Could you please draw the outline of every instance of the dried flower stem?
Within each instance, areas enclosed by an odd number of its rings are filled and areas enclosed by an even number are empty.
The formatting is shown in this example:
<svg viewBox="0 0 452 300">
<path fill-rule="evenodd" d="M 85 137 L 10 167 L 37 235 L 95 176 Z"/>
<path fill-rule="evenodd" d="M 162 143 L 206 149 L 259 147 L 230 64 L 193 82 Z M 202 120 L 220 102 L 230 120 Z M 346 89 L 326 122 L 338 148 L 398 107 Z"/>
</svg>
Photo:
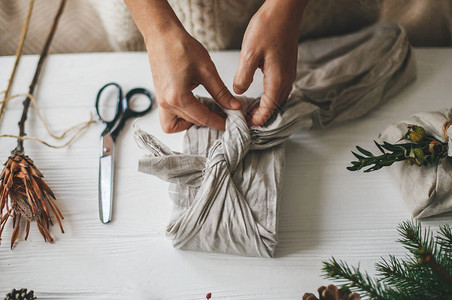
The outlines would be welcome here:
<svg viewBox="0 0 452 300">
<path fill-rule="evenodd" d="M 4 94 L 4 98 L 1 104 L 0 109 L 0 122 L 2 121 L 2 117 L 6 106 L 6 99 L 8 99 L 12 86 L 15 76 L 21 57 L 24 43 L 28 30 L 33 9 L 34 4 L 34 0 L 30 0 L 26 18 L 23 26 L 17 49 L 16 50 L 15 57 L 16 57 L 11 75 L 6 89 Z"/>
<path fill-rule="evenodd" d="M 35 221 L 45 241 L 53 242 L 53 238 L 50 236 L 49 227 L 53 224 L 51 216 L 55 219 L 60 227 L 62 234 L 64 231 L 61 222 L 63 216 L 54 202 L 55 196 L 43 179 L 43 175 L 36 167 L 33 162 L 28 156 L 24 155 L 23 141 L 25 134 L 25 124 L 33 93 L 37 84 L 45 59 L 46 58 L 60 18 L 62 14 L 67 0 L 61 0 L 58 10 L 56 14 L 49 34 L 45 43 L 38 62 L 33 79 L 29 87 L 29 92 L 23 103 L 23 110 L 21 118 L 18 124 L 20 132 L 18 138 L 17 147 L 13 150 L 0 175 L 0 241 L 2 232 L 9 218 L 13 219 L 13 231 L 11 237 L 11 250 L 20 233 L 21 219 L 25 219 L 26 223 L 26 235 L 25 239 L 27 239 L 30 227 L 30 222 Z M 6 208 L 6 212 L 3 216 L 3 208 Z"/>
<path fill-rule="evenodd" d="M 67 0 L 61 0 L 60 5 L 56 14 L 54 18 L 52 26 L 43 49 L 42 50 L 35 72 L 34 76 L 30 85 L 28 94 L 33 95 L 35 88 L 37 84 L 42 67 L 45 60 L 48 55 L 48 52 L 52 41 L 55 34 L 58 23 L 60 18 L 62 14 Z M 25 136 L 25 123 L 27 119 L 27 116 L 31 101 L 29 96 L 23 101 L 23 112 L 20 120 L 18 124 L 19 126 L 19 136 Z M 19 138 L 17 142 L 17 146 L 13 152 L 14 153 L 23 153 L 23 140 Z"/>
</svg>

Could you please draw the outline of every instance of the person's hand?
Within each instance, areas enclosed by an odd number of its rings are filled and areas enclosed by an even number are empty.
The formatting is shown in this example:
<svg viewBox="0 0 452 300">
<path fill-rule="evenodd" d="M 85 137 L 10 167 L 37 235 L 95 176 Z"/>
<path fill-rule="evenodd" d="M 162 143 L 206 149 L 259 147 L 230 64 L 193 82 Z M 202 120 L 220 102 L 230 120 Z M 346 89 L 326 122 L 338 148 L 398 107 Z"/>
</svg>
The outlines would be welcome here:
<svg viewBox="0 0 452 300">
<path fill-rule="evenodd" d="M 252 83 L 254 74 L 258 67 L 262 70 L 264 77 L 264 93 L 261 98 L 259 106 L 248 117 L 249 125 L 262 126 L 272 114 L 287 98 L 291 90 L 296 74 L 299 29 L 304 8 L 307 3 L 307 0 L 267 0 L 252 18 L 245 32 L 241 49 L 238 68 L 234 78 L 234 91 L 239 94 L 244 93 Z"/>
<path fill-rule="evenodd" d="M 233 97 L 222 81 L 206 49 L 186 32 L 182 31 L 170 34 L 160 40 L 151 40 L 147 45 L 159 109 L 160 122 L 163 130 L 168 133 L 172 133 L 182 131 L 188 128 L 193 124 L 207 126 L 219 130 L 225 130 L 225 118 L 209 110 L 207 106 L 199 102 L 191 91 L 199 85 L 203 85 L 215 101 L 223 107 L 230 109 L 238 109 L 242 106 L 239 101 Z"/>
<path fill-rule="evenodd" d="M 125 0 L 127 5 L 138 27 L 144 38 L 149 57 L 159 109 L 160 121 L 163 131 L 167 133 L 179 132 L 189 128 L 193 124 L 207 126 L 219 130 L 225 130 L 225 118 L 209 110 L 207 106 L 199 102 L 191 91 L 199 85 L 204 86 L 213 99 L 224 108 L 233 109 L 241 109 L 241 103 L 233 97 L 222 81 L 206 49 L 197 41 L 187 33 L 177 18 L 167 1 L 157 0 L 140 1 L 136 0 Z"/>
</svg>

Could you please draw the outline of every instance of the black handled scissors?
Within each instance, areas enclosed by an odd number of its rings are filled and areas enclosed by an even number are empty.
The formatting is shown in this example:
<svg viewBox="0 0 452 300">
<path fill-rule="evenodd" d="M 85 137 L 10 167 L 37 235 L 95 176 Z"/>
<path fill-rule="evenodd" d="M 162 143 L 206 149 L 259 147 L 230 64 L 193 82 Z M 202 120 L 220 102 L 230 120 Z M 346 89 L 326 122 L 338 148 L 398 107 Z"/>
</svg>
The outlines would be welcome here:
<svg viewBox="0 0 452 300">
<path fill-rule="evenodd" d="M 142 116 L 151 110 L 153 102 L 151 92 L 144 88 L 135 88 L 127 92 L 124 97 L 122 89 L 117 83 L 112 82 L 105 85 L 100 89 L 97 95 L 95 105 L 96 112 L 100 119 L 106 126 L 101 135 L 101 147 L 99 163 L 99 213 L 101 221 L 105 224 L 111 221 L 112 216 L 113 200 L 114 167 L 115 157 L 115 141 L 128 119 Z M 116 112 L 112 120 L 105 120 L 101 115 L 99 107 L 100 98 L 105 89 L 110 86 L 116 87 L 117 93 L 117 100 Z M 138 95 L 144 95 L 149 100 L 148 105 L 144 110 L 135 110 L 130 107 L 130 103 L 133 97 Z"/>
</svg>

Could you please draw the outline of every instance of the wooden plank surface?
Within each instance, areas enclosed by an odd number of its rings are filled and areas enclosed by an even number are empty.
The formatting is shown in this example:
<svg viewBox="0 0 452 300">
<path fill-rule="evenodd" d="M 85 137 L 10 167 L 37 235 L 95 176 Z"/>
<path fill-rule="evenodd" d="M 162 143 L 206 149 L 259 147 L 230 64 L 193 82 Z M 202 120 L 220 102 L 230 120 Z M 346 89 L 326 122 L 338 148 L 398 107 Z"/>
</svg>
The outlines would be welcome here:
<svg viewBox="0 0 452 300">
<path fill-rule="evenodd" d="M 333 128 L 308 132 L 299 131 L 287 143 L 283 198 L 279 223 L 280 242 L 274 259 L 249 258 L 174 250 L 165 235 L 165 228 L 170 215 L 171 203 L 167 193 L 167 184 L 154 177 L 137 172 L 137 162 L 143 153 L 132 140 L 132 123 L 128 123 L 118 142 L 114 218 L 112 224 L 102 225 L 98 219 L 97 192 L 99 137 L 102 124 L 93 125 L 72 147 L 59 150 L 49 149 L 35 142 L 25 142 L 25 149 L 41 170 L 58 198 L 58 204 L 64 215 L 65 234 L 59 234 L 57 227 L 51 230 L 57 241 L 53 244 L 44 243 L 37 229 L 33 225 L 28 242 L 21 235 L 14 251 L 9 250 L 10 225 L 5 230 L 0 251 L 0 297 L 13 288 L 25 287 L 34 290 L 40 299 L 203 299 L 209 291 L 215 299 L 300 299 L 304 292 L 315 291 L 317 287 L 328 282 L 320 277 L 322 261 L 333 256 L 361 266 L 372 274 L 379 257 L 389 254 L 402 255 L 406 252 L 396 243 L 398 223 L 411 217 L 388 170 L 368 174 L 348 172 L 345 168 L 353 158 L 350 152 L 355 145 L 372 148 L 372 141 L 387 125 L 420 111 L 429 111 L 452 106 L 452 49 L 415 49 L 419 79 L 398 95 L 365 117 Z M 59 132 L 74 124 L 88 119 L 97 91 L 105 82 L 116 81 L 127 90 L 138 85 L 153 89 L 146 53 L 110 53 L 103 54 L 50 55 L 36 94 L 43 114 L 54 131 Z M 182 134 L 166 135 L 160 129 L 156 107 L 152 112 L 138 121 L 138 125 L 150 131 L 175 150 L 181 150 Z M 226 84 L 230 89 L 238 61 L 238 52 L 213 52 L 212 57 Z M 37 56 L 25 56 L 20 65 L 13 93 L 25 93 L 33 74 Z M 8 103 L 6 115 L 0 128 L 0 133 L 17 134 L 16 124 L 22 109 L 21 100 Z M 26 133 L 51 141 L 32 108 Z M 13 57 L 0 57 L 0 89 L 6 88 Z M 15 145 L 15 140 L 3 138 L 0 142 L 0 162 L 4 163 Z M 452 213 L 425 220 L 423 224 L 435 228 L 446 222 L 452 224 Z M 248 96 L 258 96 L 262 91 L 262 76 L 257 74 Z M 205 91 L 197 88 L 197 93 L 206 95 Z"/>
</svg>

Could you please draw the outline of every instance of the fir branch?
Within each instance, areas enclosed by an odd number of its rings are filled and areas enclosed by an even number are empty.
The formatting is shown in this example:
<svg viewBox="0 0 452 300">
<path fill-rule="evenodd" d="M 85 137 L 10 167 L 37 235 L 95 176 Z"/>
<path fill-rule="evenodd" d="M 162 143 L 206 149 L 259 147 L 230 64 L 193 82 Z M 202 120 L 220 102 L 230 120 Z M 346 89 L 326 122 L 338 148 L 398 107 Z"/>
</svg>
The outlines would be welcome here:
<svg viewBox="0 0 452 300">
<path fill-rule="evenodd" d="M 442 254 L 441 258 L 442 257 L 446 257 L 446 259 L 441 260 L 441 264 L 444 268 L 448 274 L 452 274 L 452 231 L 451 227 L 447 224 L 444 225 L 440 226 L 438 236 L 436 237 L 436 241 L 439 247 L 439 250 Z"/>
<path fill-rule="evenodd" d="M 423 231 L 419 222 L 404 221 L 398 226 L 398 231 L 402 238 L 398 241 L 409 251 L 418 259 L 425 259 L 427 256 L 432 255 L 436 256 L 436 248 L 434 245 L 434 241 L 432 231 L 428 230 Z"/>
<path fill-rule="evenodd" d="M 430 298 L 435 297 L 438 290 L 435 280 L 431 280 L 431 270 L 419 266 L 417 260 L 407 261 L 401 261 L 391 254 L 388 261 L 382 258 L 382 262 L 376 264 L 376 268 L 382 278 L 381 281 L 388 285 L 396 288 L 398 292 L 409 297 L 422 294 L 425 297 Z"/>
<path fill-rule="evenodd" d="M 443 282 L 446 287 L 452 292 L 452 276 L 443 268 L 442 263 L 445 261 L 450 261 L 450 257 L 443 257 L 443 253 L 433 237 L 433 233 L 429 229 L 425 230 L 422 230 L 420 223 L 406 221 L 399 225 L 399 232 L 402 236 L 402 239 L 398 240 L 418 259 L 419 264 L 423 264 L 427 265 L 439 274 L 438 282 Z M 451 233 L 449 229 L 449 233 Z"/>
<path fill-rule="evenodd" d="M 430 229 L 422 229 L 421 224 L 415 221 L 405 221 L 399 225 L 398 230 L 401 236 L 399 240 L 412 256 L 401 260 L 389 255 L 389 260 L 382 259 L 376 266 L 378 274 L 374 280 L 366 273 L 362 273 L 359 268 L 351 267 L 346 263 L 333 258 L 329 261 L 324 262 L 323 272 L 325 277 L 333 279 L 346 284 L 344 286 L 371 299 L 452 299 L 452 261 L 451 257 L 452 247 L 452 228 L 448 225 L 440 226 L 439 235 L 435 238 Z"/>
<path fill-rule="evenodd" d="M 346 263 L 342 261 L 337 261 L 334 257 L 329 261 L 324 262 L 323 270 L 326 278 L 333 278 L 340 281 L 345 285 L 342 287 L 348 289 L 354 292 L 360 292 L 363 296 L 367 296 L 373 299 L 384 299 L 384 292 L 383 288 L 380 283 L 375 282 L 367 273 L 362 273 L 359 268 L 351 267 Z"/>
<path fill-rule="evenodd" d="M 452 254 L 452 231 L 451 227 L 447 224 L 446 224 L 440 227 L 440 234 L 441 235 L 437 236 L 437 241 L 440 246 L 442 251 L 448 252 L 451 256 Z M 452 262 L 452 258 L 450 261 Z"/>
</svg>

